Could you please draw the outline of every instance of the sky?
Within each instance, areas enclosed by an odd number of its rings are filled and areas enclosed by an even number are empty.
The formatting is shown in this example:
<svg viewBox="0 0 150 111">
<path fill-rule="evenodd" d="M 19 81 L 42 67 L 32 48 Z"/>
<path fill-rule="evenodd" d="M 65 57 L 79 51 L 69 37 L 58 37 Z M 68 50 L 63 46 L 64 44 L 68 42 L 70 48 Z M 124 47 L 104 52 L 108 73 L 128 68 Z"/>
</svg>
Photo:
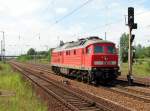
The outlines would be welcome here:
<svg viewBox="0 0 150 111">
<path fill-rule="evenodd" d="M 140 43 L 144 46 L 150 46 L 150 0 L 91 0 L 85 5 L 81 8 L 70 15 L 66 16 L 83 4 L 89 0 L 0 0 L 0 32 L 3 31 L 5 32 L 5 41 L 6 55 L 17 55 L 21 54 L 26 53 L 29 48 L 33 48 L 38 51 L 43 50 L 47 50 L 50 48 L 56 47 L 59 43 L 60 40 L 63 40 L 64 42 L 77 40 L 77 39 L 95 35 L 100 37 L 100 38 L 104 39 L 105 31 L 107 34 L 107 40 L 114 42 L 118 45 L 120 36 L 125 32 L 128 33 L 128 28 L 125 24 L 125 16 L 127 15 L 127 11 L 128 7 L 135 7 L 135 22 L 138 23 L 138 29 L 133 31 L 136 37 L 134 43 L 136 45 Z M 0 40 L 2 40 L 2 33 L 0 33 Z"/>
</svg>

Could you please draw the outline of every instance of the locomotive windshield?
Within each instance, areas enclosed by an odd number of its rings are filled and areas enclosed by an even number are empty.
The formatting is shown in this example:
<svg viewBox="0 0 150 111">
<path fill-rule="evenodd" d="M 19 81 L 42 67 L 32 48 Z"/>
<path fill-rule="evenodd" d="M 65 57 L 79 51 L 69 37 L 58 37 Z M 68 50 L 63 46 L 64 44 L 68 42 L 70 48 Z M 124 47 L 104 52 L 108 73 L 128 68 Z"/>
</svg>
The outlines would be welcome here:
<svg viewBox="0 0 150 111">
<path fill-rule="evenodd" d="M 101 46 L 96 45 L 94 48 L 94 53 L 103 53 L 104 51 L 103 47 Z"/>
<path fill-rule="evenodd" d="M 105 46 L 95 45 L 94 48 L 94 52 L 95 54 L 100 53 L 105 53 L 103 52 L 107 53 L 114 54 L 116 53 L 116 50 L 114 46 Z"/>
<path fill-rule="evenodd" d="M 107 46 L 107 52 L 112 54 L 116 53 L 116 51 L 114 47 L 112 46 Z"/>
</svg>

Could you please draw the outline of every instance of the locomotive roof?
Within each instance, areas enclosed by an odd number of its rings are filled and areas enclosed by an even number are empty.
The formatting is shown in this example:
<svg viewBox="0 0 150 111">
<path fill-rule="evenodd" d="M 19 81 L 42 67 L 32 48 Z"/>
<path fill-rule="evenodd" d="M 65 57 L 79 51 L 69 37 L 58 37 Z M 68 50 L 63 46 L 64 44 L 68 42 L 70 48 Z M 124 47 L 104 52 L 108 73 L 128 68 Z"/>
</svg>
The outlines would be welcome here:
<svg viewBox="0 0 150 111">
<path fill-rule="evenodd" d="M 103 40 L 99 38 L 94 36 L 95 37 L 91 37 L 84 39 L 78 39 L 80 40 L 73 42 L 75 41 L 65 43 L 65 44 L 54 49 L 53 52 L 57 52 L 65 50 L 70 50 L 80 48 L 84 48 L 89 45 L 91 44 L 102 43 L 113 43 L 113 44 L 115 43 L 105 40 Z"/>
</svg>

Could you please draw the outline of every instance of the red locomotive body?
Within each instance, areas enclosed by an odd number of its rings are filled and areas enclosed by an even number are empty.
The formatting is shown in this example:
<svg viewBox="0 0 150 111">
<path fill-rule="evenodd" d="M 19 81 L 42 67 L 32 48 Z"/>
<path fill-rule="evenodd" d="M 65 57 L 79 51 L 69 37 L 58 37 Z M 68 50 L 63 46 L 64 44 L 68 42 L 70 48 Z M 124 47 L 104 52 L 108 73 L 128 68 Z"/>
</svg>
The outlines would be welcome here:
<svg viewBox="0 0 150 111">
<path fill-rule="evenodd" d="M 52 53 L 51 58 L 52 56 L 51 62 L 52 70 L 56 72 L 57 73 L 59 73 L 74 77 L 79 78 L 80 78 L 83 80 L 88 80 L 88 82 L 93 82 L 91 81 L 100 82 L 98 81 L 105 82 L 109 82 L 117 78 L 119 74 L 118 71 L 119 70 L 118 63 L 118 56 L 116 51 L 115 44 L 112 42 L 106 41 L 101 39 L 97 37 L 88 37 L 90 38 L 82 39 L 81 39 L 76 42 L 72 42 L 66 43 L 52 50 Z"/>
</svg>

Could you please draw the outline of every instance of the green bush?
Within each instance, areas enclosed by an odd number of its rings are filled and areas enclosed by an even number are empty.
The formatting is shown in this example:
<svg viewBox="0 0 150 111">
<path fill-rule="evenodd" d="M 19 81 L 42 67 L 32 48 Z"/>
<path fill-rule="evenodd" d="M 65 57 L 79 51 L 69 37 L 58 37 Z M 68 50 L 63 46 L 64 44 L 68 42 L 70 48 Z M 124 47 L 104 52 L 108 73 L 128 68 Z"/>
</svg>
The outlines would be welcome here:
<svg viewBox="0 0 150 111">
<path fill-rule="evenodd" d="M 140 60 L 138 60 L 138 62 L 140 65 L 144 63 Z"/>
<path fill-rule="evenodd" d="M 18 57 L 17 60 L 24 62 L 29 61 L 27 60 L 31 60 L 35 57 L 32 56 L 26 55 L 22 55 Z"/>
<path fill-rule="evenodd" d="M 148 60 L 147 65 L 148 63 L 147 70 L 150 71 L 150 61 L 149 62 Z"/>
</svg>

